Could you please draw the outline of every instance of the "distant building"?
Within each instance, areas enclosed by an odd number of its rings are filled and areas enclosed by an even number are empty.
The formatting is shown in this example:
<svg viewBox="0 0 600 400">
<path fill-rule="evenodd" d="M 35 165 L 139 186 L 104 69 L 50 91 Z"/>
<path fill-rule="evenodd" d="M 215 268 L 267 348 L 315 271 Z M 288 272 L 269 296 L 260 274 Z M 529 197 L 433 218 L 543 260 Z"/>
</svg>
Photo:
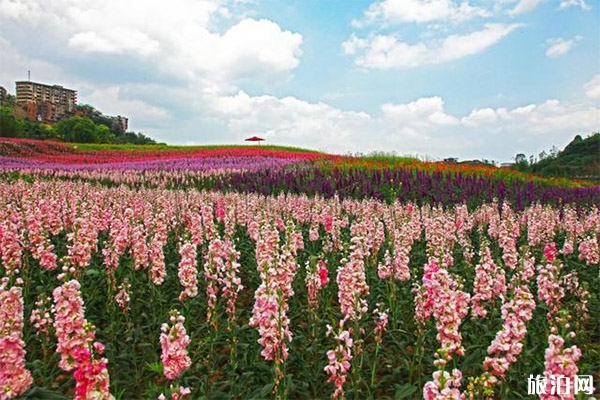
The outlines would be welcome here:
<svg viewBox="0 0 600 400">
<path fill-rule="evenodd" d="M 6 100 L 7 96 L 7 91 L 4 87 L 0 86 L 0 105 L 4 104 Z"/>
<path fill-rule="evenodd" d="M 49 85 L 28 81 L 16 81 L 16 104 L 27 110 L 27 115 L 29 119 L 47 122 L 54 122 L 60 119 L 74 114 L 77 102 L 77 91 L 65 88 L 59 85 Z"/>
<path fill-rule="evenodd" d="M 445 158 L 443 161 L 446 163 L 458 163 L 458 158 L 451 157 L 449 158 Z"/>
<path fill-rule="evenodd" d="M 24 108 L 27 114 L 26 118 L 32 121 L 44 122 L 49 123 L 56 121 L 56 107 L 53 103 L 48 101 L 32 103 L 27 103 Z"/>
<path fill-rule="evenodd" d="M 112 116 L 101 114 L 100 117 L 104 119 L 111 124 L 110 125 L 110 126 L 113 131 L 116 131 L 120 133 L 124 133 L 127 132 L 128 128 L 128 118 L 119 115 L 117 116 Z"/>
<path fill-rule="evenodd" d="M 119 115 L 115 117 L 113 116 L 109 116 L 108 118 L 110 119 L 114 126 L 118 127 L 123 133 L 127 132 L 128 128 L 128 118 Z"/>
<path fill-rule="evenodd" d="M 500 164 L 500 167 L 503 168 L 511 168 L 515 166 L 516 164 L 512 162 L 504 162 Z"/>
</svg>

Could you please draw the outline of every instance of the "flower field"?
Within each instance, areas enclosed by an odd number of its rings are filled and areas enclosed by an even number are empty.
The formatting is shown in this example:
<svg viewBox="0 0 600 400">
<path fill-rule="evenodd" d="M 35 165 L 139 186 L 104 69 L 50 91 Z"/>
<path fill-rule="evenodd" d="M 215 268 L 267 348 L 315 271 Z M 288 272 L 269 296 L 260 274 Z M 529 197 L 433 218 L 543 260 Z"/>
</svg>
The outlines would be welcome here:
<svg viewBox="0 0 600 400">
<path fill-rule="evenodd" d="M 250 147 L 163 151 L 81 150 L 58 144 L 6 141 L 0 156 L 0 399 L 163 399 L 284 398 L 511 399 L 528 398 L 528 377 L 538 375 L 548 378 L 546 399 L 590 398 L 590 394 L 575 395 L 575 375 L 591 375 L 596 386 L 600 383 L 600 233 L 599 188 L 574 182 L 566 186 L 518 177 L 502 179 L 476 170 L 463 171 L 393 166 L 366 167 L 360 161 L 312 152 Z M 552 376 L 569 377 L 569 395 L 550 395 Z"/>
</svg>

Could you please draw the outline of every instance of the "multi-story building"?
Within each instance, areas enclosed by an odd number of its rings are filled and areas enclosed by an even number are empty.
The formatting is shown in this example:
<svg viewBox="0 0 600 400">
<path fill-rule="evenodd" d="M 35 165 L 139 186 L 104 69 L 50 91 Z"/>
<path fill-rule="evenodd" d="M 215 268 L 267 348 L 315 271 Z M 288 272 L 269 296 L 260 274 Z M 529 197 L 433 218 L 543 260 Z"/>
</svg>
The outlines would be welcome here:
<svg viewBox="0 0 600 400">
<path fill-rule="evenodd" d="M 74 115 L 83 117 L 87 117 L 91 119 L 96 123 L 104 124 L 110 128 L 114 132 L 121 134 L 127 132 L 128 128 L 128 118 L 120 115 L 114 116 L 107 115 L 103 114 L 99 111 L 90 106 L 84 106 L 80 107 L 78 106 L 75 111 Z"/>
<path fill-rule="evenodd" d="M 119 115 L 115 117 L 112 117 L 115 124 L 117 124 L 123 133 L 127 132 L 128 128 L 128 118 L 120 115 Z"/>
<path fill-rule="evenodd" d="M 5 103 L 7 96 L 7 91 L 4 87 L 0 86 L 0 105 L 2 105 Z"/>
<path fill-rule="evenodd" d="M 16 103 L 27 110 L 28 114 L 28 118 L 48 122 L 53 122 L 67 116 L 73 115 L 75 111 L 77 102 L 77 91 L 65 88 L 59 85 L 49 85 L 28 81 L 16 81 Z M 36 110 L 35 112 L 32 103 L 36 105 Z"/>
</svg>

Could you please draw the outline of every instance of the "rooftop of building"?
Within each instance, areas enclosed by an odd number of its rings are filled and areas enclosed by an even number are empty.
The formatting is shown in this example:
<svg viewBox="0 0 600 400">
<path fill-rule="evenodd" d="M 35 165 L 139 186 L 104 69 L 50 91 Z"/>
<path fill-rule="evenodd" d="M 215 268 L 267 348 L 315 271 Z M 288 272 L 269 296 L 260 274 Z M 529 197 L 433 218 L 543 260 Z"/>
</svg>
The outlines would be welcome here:
<svg viewBox="0 0 600 400">
<path fill-rule="evenodd" d="M 58 88 L 60 89 L 69 91 L 76 92 L 76 90 L 63 87 L 62 85 L 54 84 L 48 84 L 36 82 L 26 80 L 24 81 L 18 81 L 14 82 L 18 85 L 21 84 L 31 84 L 49 87 L 52 88 Z"/>
</svg>

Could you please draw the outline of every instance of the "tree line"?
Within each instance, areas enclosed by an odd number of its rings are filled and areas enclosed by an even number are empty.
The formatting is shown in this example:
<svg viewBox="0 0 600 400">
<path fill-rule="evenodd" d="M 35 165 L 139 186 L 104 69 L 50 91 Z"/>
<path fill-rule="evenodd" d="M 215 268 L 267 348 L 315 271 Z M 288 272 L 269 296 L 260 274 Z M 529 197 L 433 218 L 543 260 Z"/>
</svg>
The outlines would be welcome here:
<svg viewBox="0 0 600 400">
<path fill-rule="evenodd" d="M 53 124 L 29 120 L 20 116 L 18 110 L 14 105 L 14 96 L 9 95 L 7 100 L 0 108 L 0 137 L 7 137 L 33 139 L 58 139 L 66 142 L 89 143 L 106 143 L 117 144 L 121 143 L 138 144 L 156 144 L 154 140 L 139 132 L 124 131 L 120 124 L 115 124 L 112 120 L 90 105 L 77 105 L 79 111 L 84 111 L 87 116 L 73 116 L 64 118 Z"/>
<path fill-rule="evenodd" d="M 584 138 L 578 134 L 561 152 L 555 146 L 548 152 L 544 151 L 540 153 L 537 159 L 533 156 L 528 157 L 524 154 L 520 153 L 515 156 L 515 164 L 513 168 L 520 171 L 546 176 L 566 177 L 571 178 L 592 180 L 593 181 L 600 182 L 600 132 L 596 132 Z"/>
</svg>

